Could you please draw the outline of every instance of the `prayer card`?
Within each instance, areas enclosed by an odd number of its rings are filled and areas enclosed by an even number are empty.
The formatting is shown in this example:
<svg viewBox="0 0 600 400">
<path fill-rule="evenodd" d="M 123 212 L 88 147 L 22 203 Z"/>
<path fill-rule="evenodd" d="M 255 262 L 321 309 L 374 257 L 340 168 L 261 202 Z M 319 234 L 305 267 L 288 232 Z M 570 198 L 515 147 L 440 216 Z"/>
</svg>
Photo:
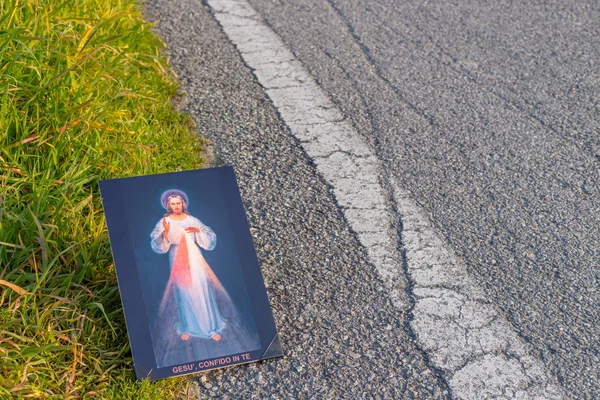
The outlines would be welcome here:
<svg viewBox="0 0 600 400">
<path fill-rule="evenodd" d="M 232 166 L 101 181 L 100 187 L 137 379 L 154 380 L 276 357 L 283 354 Z"/>
</svg>

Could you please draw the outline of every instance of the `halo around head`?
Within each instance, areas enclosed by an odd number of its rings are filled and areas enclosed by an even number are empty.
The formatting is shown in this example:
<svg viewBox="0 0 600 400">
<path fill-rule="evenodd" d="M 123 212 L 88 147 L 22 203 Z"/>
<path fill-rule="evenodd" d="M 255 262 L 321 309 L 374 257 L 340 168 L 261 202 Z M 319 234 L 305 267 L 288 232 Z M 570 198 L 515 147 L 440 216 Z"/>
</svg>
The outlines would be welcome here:
<svg viewBox="0 0 600 400">
<path fill-rule="evenodd" d="M 189 202 L 187 196 L 183 191 L 175 189 L 170 189 L 166 191 L 161 195 L 161 202 L 166 211 L 167 209 L 168 211 L 168 198 L 171 196 L 175 195 L 181 197 L 185 203 L 185 204 L 189 206 Z"/>
</svg>

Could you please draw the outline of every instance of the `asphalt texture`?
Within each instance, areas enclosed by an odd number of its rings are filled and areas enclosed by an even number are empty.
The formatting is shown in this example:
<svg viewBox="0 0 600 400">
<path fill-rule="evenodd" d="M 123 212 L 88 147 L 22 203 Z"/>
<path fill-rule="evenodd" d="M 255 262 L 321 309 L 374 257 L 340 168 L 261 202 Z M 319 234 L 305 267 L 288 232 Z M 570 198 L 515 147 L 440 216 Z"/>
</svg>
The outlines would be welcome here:
<svg viewBox="0 0 600 400">
<path fill-rule="evenodd" d="M 341 111 L 376 151 L 390 179 L 397 182 L 420 205 L 487 294 L 555 376 L 570 398 L 600 398 L 600 388 L 599 225 L 600 113 L 600 4 L 596 2 L 435 2 L 351 1 L 299 0 L 294 2 L 249 0 L 254 7 L 302 63 Z"/>
<path fill-rule="evenodd" d="M 531 350 L 499 314 L 466 272 L 466 266 L 456 258 L 406 192 L 386 178 L 372 149 L 329 100 L 327 95 L 314 81 L 301 64 L 245 0 L 207 0 L 214 16 L 270 98 L 281 117 L 307 154 L 314 162 L 320 175 L 330 184 L 337 203 L 341 208 L 348 223 L 367 250 L 369 259 L 383 280 L 394 304 L 399 310 L 406 311 L 419 346 L 427 351 L 429 360 L 440 372 L 454 399 L 564 399 L 559 388 L 540 362 L 531 356 Z"/>
<path fill-rule="evenodd" d="M 197 1 L 189 0 L 174 2 L 161 0 L 145 2 L 145 15 L 149 21 L 160 20 L 155 29 L 167 42 L 170 61 L 186 93 L 184 109 L 194 117 L 200 133 L 212 142 L 216 165 L 233 165 L 237 174 L 253 237 L 285 354 L 284 358 L 207 372 L 197 376 L 201 396 L 238 398 L 449 398 L 447 387 L 437 371 L 429 367 L 427 356 L 417 346 L 406 317 L 395 308 L 373 266 L 368 263 L 366 253 L 347 224 L 328 187 L 280 119 L 261 87 L 213 18 L 208 7 Z"/>
</svg>

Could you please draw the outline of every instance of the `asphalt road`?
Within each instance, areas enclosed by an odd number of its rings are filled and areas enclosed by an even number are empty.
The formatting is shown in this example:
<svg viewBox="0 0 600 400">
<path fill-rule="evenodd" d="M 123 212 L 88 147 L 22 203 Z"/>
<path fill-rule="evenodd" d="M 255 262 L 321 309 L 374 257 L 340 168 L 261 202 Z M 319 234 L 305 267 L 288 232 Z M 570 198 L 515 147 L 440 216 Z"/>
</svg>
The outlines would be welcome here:
<svg viewBox="0 0 600 400">
<path fill-rule="evenodd" d="M 447 388 L 405 327 L 407 317 L 394 308 L 373 266 L 368 263 L 365 252 L 344 219 L 329 187 L 289 133 L 261 88 L 204 4 L 190 0 L 177 2 L 165 1 L 146 3 L 146 18 L 161 21 L 156 28 L 169 46 L 170 60 L 187 95 L 184 108 L 195 117 L 200 132 L 212 142 L 216 165 L 229 164 L 235 168 L 271 304 L 285 354 L 285 358 L 207 372 L 199 377 L 200 396 L 223 398 L 371 398 L 448 398 Z"/>
<path fill-rule="evenodd" d="M 600 5 L 593 2 L 494 3 L 480 2 L 440 3 L 301 0 L 291 2 L 249 0 L 267 25 L 272 28 L 375 152 L 389 181 L 397 183 L 423 210 L 484 291 L 552 373 L 570 398 L 600 398 L 599 215 L 600 117 Z M 208 7 L 194 0 L 147 2 L 147 18 L 162 20 L 156 28 L 168 44 L 172 63 L 188 95 L 187 109 L 197 119 L 199 131 L 213 141 L 218 161 L 236 166 L 275 316 L 288 354 L 285 360 L 214 372 L 202 376 L 203 391 L 217 395 L 301 397 L 367 397 L 365 393 L 393 398 L 412 395 L 418 398 L 449 395 L 444 379 L 429 362 L 427 354 L 414 342 L 404 314 L 394 307 L 325 182 L 291 135 L 251 72 L 213 18 Z"/>
</svg>

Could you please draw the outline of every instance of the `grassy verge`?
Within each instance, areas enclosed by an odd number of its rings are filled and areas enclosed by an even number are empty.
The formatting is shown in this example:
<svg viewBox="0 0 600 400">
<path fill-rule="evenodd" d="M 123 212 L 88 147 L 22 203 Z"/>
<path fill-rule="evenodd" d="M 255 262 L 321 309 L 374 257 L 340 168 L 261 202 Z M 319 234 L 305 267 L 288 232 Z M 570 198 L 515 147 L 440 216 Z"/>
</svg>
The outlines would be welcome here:
<svg viewBox="0 0 600 400">
<path fill-rule="evenodd" d="M 135 382 L 124 321 L 97 182 L 101 179 L 196 168 L 200 167 L 200 141 L 195 137 L 190 119 L 173 110 L 169 99 L 177 92 L 176 84 L 160 51 L 163 45 L 142 19 L 135 0 L 0 0 L 0 397 L 113 398 L 172 398 L 186 390 L 187 382 L 184 378 L 166 380 L 153 384 Z"/>
</svg>

